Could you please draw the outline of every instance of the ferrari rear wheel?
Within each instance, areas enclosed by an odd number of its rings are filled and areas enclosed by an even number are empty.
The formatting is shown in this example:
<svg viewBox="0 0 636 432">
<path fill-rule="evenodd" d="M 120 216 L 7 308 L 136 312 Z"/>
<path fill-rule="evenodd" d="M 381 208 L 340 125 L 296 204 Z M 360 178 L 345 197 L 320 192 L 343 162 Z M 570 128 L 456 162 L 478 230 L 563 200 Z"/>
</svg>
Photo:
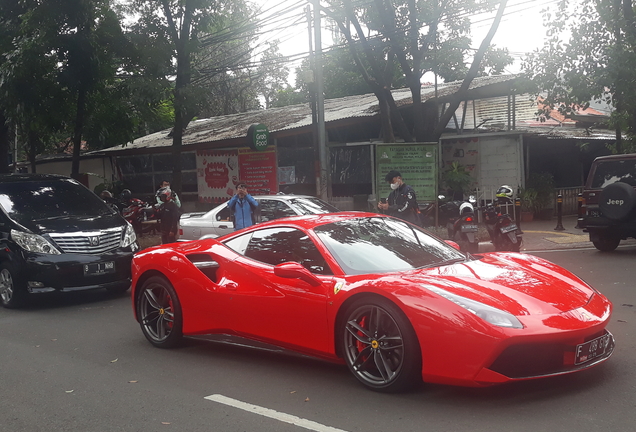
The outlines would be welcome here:
<svg viewBox="0 0 636 432">
<path fill-rule="evenodd" d="M 170 348 L 178 345 L 182 338 L 182 311 L 180 303 L 176 293 L 172 285 L 164 278 L 160 276 L 154 276 L 145 281 L 142 286 L 139 293 L 137 303 L 137 312 L 141 327 L 143 333 L 150 343 L 157 347 L 164 348 Z"/>
<path fill-rule="evenodd" d="M 340 330 L 344 359 L 351 372 L 363 384 L 373 390 L 385 392 L 397 392 L 406 390 L 421 381 L 421 356 L 419 344 L 414 331 L 408 320 L 397 306 L 388 300 L 377 298 L 365 298 L 355 302 L 346 310 L 344 322 Z"/>
</svg>

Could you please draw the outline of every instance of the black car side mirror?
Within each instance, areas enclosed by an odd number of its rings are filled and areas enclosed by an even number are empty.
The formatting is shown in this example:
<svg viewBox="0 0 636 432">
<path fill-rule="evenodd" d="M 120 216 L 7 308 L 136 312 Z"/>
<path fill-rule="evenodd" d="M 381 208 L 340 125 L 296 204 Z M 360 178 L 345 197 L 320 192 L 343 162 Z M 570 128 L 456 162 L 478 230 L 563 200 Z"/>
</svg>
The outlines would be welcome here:
<svg viewBox="0 0 636 432">
<path fill-rule="evenodd" d="M 280 264 L 279 264 L 274 267 L 274 275 L 284 278 L 291 278 L 300 279 L 308 283 L 313 286 L 320 286 L 323 282 L 308 270 L 299 263 L 295 262 L 285 262 Z"/>
</svg>

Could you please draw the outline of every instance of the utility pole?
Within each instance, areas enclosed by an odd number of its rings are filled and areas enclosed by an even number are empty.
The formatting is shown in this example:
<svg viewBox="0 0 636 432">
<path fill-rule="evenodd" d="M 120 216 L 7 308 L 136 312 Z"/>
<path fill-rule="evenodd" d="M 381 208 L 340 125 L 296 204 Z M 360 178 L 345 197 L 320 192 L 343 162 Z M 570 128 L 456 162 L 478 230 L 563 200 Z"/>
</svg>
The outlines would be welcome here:
<svg viewBox="0 0 636 432">
<path fill-rule="evenodd" d="M 313 164 L 315 179 L 316 191 L 315 193 L 317 197 L 321 197 L 321 188 L 320 149 L 318 135 L 319 135 L 318 128 L 316 104 L 315 67 L 313 42 L 311 5 L 306 5 L 306 15 L 308 27 L 309 55 L 309 66 L 310 70 L 305 79 L 309 92 L 309 101 L 312 114 L 312 146 L 314 158 L 313 159 Z"/>
<path fill-rule="evenodd" d="M 323 76 L 322 71 L 321 23 L 320 0 L 313 0 L 314 16 L 314 31 L 315 49 L 314 60 L 315 68 L 314 73 L 316 92 L 316 112 L 318 131 L 318 143 L 320 167 L 320 198 L 326 201 L 329 201 L 329 182 L 328 177 L 329 169 L 326 142 L 324 111 Z"/>
</svg>

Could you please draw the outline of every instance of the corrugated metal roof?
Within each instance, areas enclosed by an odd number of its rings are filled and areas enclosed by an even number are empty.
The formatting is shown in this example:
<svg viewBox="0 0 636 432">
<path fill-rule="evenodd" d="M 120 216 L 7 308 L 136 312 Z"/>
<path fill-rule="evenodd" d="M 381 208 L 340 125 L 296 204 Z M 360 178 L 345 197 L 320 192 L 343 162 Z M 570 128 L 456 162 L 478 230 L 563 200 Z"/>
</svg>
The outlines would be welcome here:
<svg viewBox="0 0 636 432">
<path fill-rule="evenodd" d="M 310 126 L 312 122 L 311 110 L 308 103 L 297 105 L 253 111 L 192 121 L 184 131 L 182 145 L 186 146 L 196 144 L 244 137 L 250 124 L 261 123 L 267 125 L 270 132 L 283 131 Z M 369 94 L 325 100 L 325 119 L 327 123 L 350 118 L 360 118 L 376 116 L 380 112 L 376 95 Z M 172 145 L 172 138 L 168 136 L 171 128 L 139 138 L 124 146 L 117 146 L 97 151 L 100 153 L 125 149 L 137 149 L 164 147 Z M 482 91 L 492 86 L 494 92 L 500 95 L 502 90 L 495 87 L 513 83 L 519 75 L 476 77 L 468 91 Z M 437 96 L 442 100 L 455 93 L 461 87 L 462 81 L 437 84 Z M 391 92 L 398 106 L 408 105 L 412 102 L 410 89 L 397 89 Z M 435 86 L 422 86 L 422 101 L 436 97 Z"/>
</svg>

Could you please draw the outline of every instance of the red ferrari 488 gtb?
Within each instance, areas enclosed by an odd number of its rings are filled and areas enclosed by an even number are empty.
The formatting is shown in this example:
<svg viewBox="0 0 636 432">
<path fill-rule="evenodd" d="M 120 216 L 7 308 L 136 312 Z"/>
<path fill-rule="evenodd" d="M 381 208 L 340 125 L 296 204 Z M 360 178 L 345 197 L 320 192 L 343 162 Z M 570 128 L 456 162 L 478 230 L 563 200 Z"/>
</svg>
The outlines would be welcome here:
<svg viewBox="0 0 636 432">
<path fill-rule="evenodd" d="M 145 336 L 156 347 L 173 347 L 185 336 L 199 337 L 225 333 L 344 363 L 361 383 L 374 390 L 391 392 L 403 390 L 420 381 L 472 386 L 483 386 L 576 372 L 608 360 L 614 349 L 614 338 L 606 329 L 613 307 L 606 297 L 568 271 L 539 257 L 515 253 L 492 253 L 472 255 L 460 251 L 419 228 L 398 219 L 370 213 L 339 213 L 292 217 L 259 224 L 220 238 L 168 245 L 147 249 L 133 257 L 133 310 Z"/>
</svg>

